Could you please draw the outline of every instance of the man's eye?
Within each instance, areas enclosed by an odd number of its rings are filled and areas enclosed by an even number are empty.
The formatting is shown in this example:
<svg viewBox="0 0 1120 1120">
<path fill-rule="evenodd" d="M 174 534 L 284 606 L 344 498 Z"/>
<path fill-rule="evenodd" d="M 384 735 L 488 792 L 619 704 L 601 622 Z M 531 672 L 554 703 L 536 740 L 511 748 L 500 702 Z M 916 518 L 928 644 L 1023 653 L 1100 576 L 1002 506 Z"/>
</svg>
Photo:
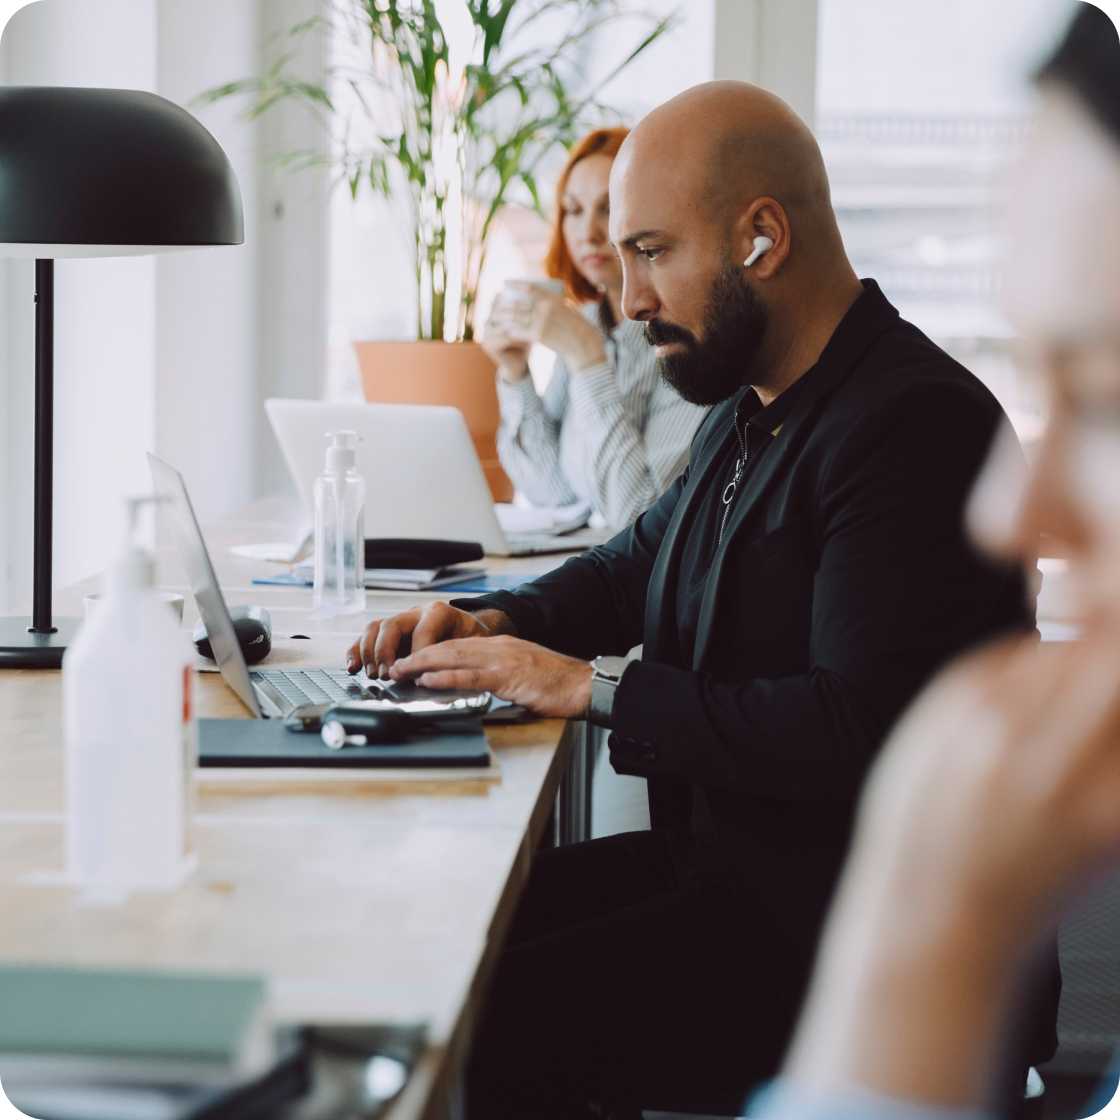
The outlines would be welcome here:
<svg viewBox="0 0 1120 1120">
<path fill-rule="evenodd" d="M 663 251 L 661 248 L 642 248 L 637 250 L 640 256 L 650 262 L 656 261 Z"/>
</svg>

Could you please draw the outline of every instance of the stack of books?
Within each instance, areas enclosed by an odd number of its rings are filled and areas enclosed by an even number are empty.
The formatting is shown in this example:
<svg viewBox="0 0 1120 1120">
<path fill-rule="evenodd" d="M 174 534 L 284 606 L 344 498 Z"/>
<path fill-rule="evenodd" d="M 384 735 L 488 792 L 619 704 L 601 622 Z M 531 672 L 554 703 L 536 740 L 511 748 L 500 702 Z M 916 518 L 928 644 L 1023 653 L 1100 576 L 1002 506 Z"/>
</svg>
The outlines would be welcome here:
<svg viewBox="0 0 1120 1120">
<path fill-rule="evenodd" d="M 364 582 L 367 589 L 414 591 L 424 591 L 485 576 L 484 569 L 459 565 L 451 566 L 419 568 L 366 568 Z M 308 586 L 313 585 L 314 571 L 313 563 L 296 565 L 292 572 Z"/>
<path fill-rule="evenodd" d="M 0 1085 L 11 1103 L 26 1114 L 44 1120 L 197 1120 L 221 1116 L 255 1117 L 303 1091 L 306 1085 L 306 1068 L 291 1046 L 282 1054 L 267 1014 L 264 981 L 258 977 L 0 966 Z"/>
<path fill-rule="evenodd" d="M 484 569 L 456 565 L 445 567 L 421 568 L 366 568 L 364 586 L 368 589 L 411 591 L 425 591 L 449 585 L 485 579 L 486 573 Z M 302 564 L 294 567 L 290 572 L 269 576 L 253 578 L 252 583 L 256 585 L 307 587 L 313 586 L 314 569 L 312 564 Z"/>
</svg>

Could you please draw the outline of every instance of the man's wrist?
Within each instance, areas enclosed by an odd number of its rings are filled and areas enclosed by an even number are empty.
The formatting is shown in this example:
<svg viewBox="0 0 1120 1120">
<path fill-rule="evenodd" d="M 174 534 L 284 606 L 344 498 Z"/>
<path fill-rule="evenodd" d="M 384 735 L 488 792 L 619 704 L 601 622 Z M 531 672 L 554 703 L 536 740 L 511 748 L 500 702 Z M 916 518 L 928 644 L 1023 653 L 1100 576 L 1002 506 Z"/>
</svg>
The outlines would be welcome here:
<svg viewBox="0 0 1120 1120">
<path fill-rule="evenodd" d="M 517 637 L 517 631 L 512 619 L 503 611 L 493 608 L 486 608 L 470 612 L 482 626 L 489 630 L 492 636 L 499 636 L 503 635 Z"/>
<path fill-rule="evenodd" d="M 591 660 L 590 692 L 587 707 L 587 719 L 596 726 L 611 727 L 612 723 L 616 692 L 628 664 L 627 659 L 619 657 L 601 656 Z"/>
</svg>

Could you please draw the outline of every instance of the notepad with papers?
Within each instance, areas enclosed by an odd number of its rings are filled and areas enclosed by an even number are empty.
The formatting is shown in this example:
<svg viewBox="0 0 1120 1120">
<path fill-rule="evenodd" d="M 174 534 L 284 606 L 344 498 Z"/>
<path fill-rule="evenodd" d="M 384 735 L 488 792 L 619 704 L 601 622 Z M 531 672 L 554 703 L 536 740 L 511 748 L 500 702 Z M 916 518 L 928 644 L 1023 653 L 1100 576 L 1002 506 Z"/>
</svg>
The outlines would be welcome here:
<svg viewBox="0 0 1120 1120">
<path fill-rule="evenodd" d="M 486 573 L 482 569 L 460 566 L 438 568 L 416 568 L 412 569 L 386 568 L 367 569 L 365 573 L 365 588 L 372 589 L 419 591 L 428 590 L 478 577 Z"/>
<path fill-rule="evenodd" d="M 486 573 L 484 568 L 457 565 L 448 567 L 426 568 L 366 568 L 364 585 L 368 589 L 411 591 L 425 591 L 484 578 Z M 309 564 L 295 566 L 291 571 L 271 576 L 254 578 L 252 582 L 256 585 L 307 587 L 313 586 L 313 566 Z"/>
</svg>

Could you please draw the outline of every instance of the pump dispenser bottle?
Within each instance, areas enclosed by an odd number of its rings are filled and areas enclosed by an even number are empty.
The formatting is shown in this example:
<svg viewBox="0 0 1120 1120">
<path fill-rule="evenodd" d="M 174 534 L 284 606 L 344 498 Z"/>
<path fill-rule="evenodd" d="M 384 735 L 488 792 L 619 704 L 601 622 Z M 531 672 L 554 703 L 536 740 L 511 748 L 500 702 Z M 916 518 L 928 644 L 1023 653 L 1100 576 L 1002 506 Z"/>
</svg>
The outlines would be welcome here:
<svg viewBox="0 0 1120 1120">
<path fill-rule="evenodd" d="M 141 889 L 173 889 L 194 864 L 191 830 L 192 780 L 197 757 L 197 733 L 193 702 L 194 653 L 172 610 L 154 593 L 154 559 L 134 541 L 139 510 L 162 499 L 143 497 L 129 500 L 127 536 L 123 550 L 106 575 L 103 600 L 81 628 L 63 661 L 64 729 L 67 797 L 66 850 L 68 880 L 107 902 Z"/>
<path fill-rule="evenodd" d="M 356 467 L 358 435 L 351 430 L 326 434 L 332 442 L 327 451 L 325 470 L 314 483 L 315 514 L 313 608 L 319 616 L 328 616 L 355 613 L 365 610 L 364 567 L 364 519 L 365 484 Z"/>
</svg>

